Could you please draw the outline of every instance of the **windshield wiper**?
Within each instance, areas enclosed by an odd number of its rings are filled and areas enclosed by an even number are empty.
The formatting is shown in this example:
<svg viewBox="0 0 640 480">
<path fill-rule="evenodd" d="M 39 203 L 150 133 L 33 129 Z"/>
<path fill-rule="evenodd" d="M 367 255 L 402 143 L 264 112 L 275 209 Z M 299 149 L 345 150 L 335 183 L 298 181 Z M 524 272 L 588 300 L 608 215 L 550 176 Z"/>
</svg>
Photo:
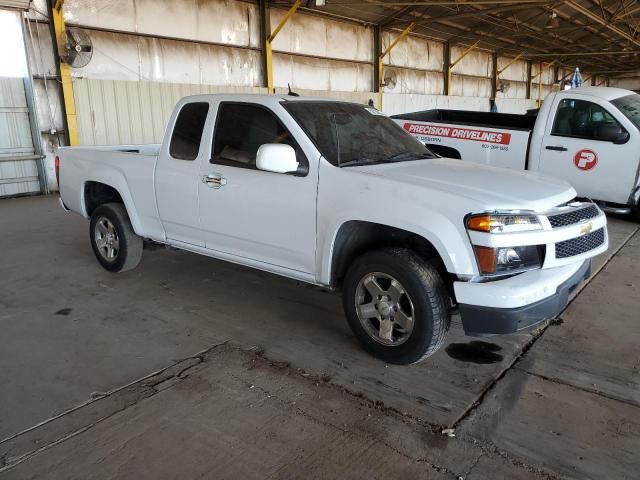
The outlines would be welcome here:
<svg viewBox="0 0 640 480">
<path fill-rule="evenodd" d="M 379 163 L 383 163 L 386 161 L 384 160 L 360 159 L 353 159 L 355 160 L 351 160 L 344 162 L 342 162 L 338 165 L 341 167 L 359 165 L 363 165 Z"/>
<path fill-rule="evenodd" d="M 430 158 L 436 158 L 432 154 L 428 153 L 420 153 L 404 152 L 400 153 L 392 156 L 385 159 L 385 161 L 391 162 L 411 160 L 425 159 Z"/>
</svg>

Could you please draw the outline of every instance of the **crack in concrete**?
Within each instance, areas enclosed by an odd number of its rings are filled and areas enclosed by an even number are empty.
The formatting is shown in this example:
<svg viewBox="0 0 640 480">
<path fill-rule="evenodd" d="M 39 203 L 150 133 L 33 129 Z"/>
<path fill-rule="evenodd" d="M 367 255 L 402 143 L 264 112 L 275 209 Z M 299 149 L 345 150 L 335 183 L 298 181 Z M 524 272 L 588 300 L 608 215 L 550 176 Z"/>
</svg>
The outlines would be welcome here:
<svg viewBox="0 0 640 480">
<path fill-rule="evenodd" d="M 135 390 L 137 394 L 134 400 L 130 402 L 126 402 L 119 408 L 115 407 L 107 414 L 90 423 L 63 434 L 38 448 L 9 457 L 5 454 L 0 457 L 0 473 L 10 469 L 30 458 L 69 439 L 87 431 L 95 426 L 119 413 L 136 405 L 142 401 L 159 393 L 163 390 L 160 386 L 168 382 L 174 382 L 166 388 L 174 387 L 176 378 L 180 381 L 187 377 L 186 372 L 203 363 L 207 354 L 219 347 L 228 343 L 226 341 L 211 346 L 195 355 L 179 360 L 168 366 L 120 387 L 114 389 L 98 397 L 93 398 L 56 416 L 39 423 L 0 441 L 0 447 L 7 444 L 63 418 L 99 402 L 113 398 L 129 389 Z M 173 368 L 195 359 L 195 363 L 191 363 L 183 367 L 177 372 L 168 376 L 164 375 Z"/>
<path fill-rule="evenodd" d="M 453 428 L 470 415 L 482 402 L 486 396 L 506 374 L 510 370 L 517 364 L 533 346 L 536 342 L 553 323 L 558 321 L 555 319 L 561 319 L 562 313 L 577 299 L 579 295 L 596 277 L 618 254 L 640 230 L 638 226 L 628 235 L 620 245 L 600 267 L 596 271 L 592 273 L 591 277 L 581 285 L 576 291 L 573 297 L 562 312 L 552 319 L 551 319 L 539 328 L 528 342 L 524 344 L 519 354 L 514 357 L 513 359 L 478 396 L 476 400 L 463 412 L 461 413 L 451 426 Z"/>
<path fill-rule="evenodd" d="M 568 387 L 578 391 L 598 396 L 605 399 L 625 404 L 636 408 L 640 407 L 640 404 L 632 401 L 612 396 L 604 392 L 590 389 L 564 382 L 560 379 L 551 377 L 537 373 L 532 372 L 516 366 L 515 369 L 524 373 L 552 383 Z"/>
</svg>

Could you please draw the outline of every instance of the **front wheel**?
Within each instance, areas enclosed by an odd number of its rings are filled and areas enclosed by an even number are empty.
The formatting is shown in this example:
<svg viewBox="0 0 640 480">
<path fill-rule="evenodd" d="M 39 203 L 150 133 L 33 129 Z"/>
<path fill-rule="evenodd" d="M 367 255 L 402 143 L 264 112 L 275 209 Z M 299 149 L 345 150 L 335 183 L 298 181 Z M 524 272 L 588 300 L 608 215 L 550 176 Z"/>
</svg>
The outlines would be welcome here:
<svg viewBox="0 0 640 480">
<path fill-rule="evenodd" d="M 446 286 L 435 268 L 411 250 L 398 248 L 371 251 L 356 259 L 347 272 L 343 286 L 343 304 L 346 316 L 355 335 L 369 352 L 389 363 L 400 364 L 416 363 L 436 352 L 445 341 L 450 325 L 449 301 Z"/>
<path fill-rule="evenodd" d="M 99 206 L 92 214 L 90 224 L 90 240 L 95 255 L 100 264 L 107 270 L 111 272 L 124 272 L 135 268 L 141 260 L 143 248 L 143 239 L 135 234 L 124 205 L 117 203 L 110 203 Z"/>
</svg>

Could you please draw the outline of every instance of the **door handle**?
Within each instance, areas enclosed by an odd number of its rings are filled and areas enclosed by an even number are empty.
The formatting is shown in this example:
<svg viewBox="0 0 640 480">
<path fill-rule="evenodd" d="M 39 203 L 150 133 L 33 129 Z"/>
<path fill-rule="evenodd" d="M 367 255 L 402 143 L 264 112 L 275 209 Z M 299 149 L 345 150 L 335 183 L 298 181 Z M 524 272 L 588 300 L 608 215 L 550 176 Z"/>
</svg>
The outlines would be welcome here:
<svg viewBox="0 0 640 480">
<path fill-rule="evenodd" d="M 561 145 L 549 145 L 545 147 L 547 150 L 560 151 L 565 151 L 569 150 L 565 147 Z"/>
<path fill-rule="evenodd" d="M 227 184 L 227 180 L 221 174 L 217 173 L 212 173 L 202 177 L 202 182 L 213 188 L 217 189 Z"/>
</svg>

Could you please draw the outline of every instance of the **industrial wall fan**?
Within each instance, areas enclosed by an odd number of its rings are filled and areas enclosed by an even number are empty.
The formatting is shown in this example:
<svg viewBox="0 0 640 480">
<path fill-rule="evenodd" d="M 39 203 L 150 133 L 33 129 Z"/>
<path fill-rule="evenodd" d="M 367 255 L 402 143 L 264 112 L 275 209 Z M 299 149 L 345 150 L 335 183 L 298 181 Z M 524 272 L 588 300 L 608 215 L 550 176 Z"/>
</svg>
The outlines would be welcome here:
<svg viewBox="0 0 640 480">
<path fill-rule="evenodd" d="M 390 90 L 394 90 L 397 84 L 397 72 L 393 69 L 386 69 L 383 75 L 383 79 L 382 86 Z"/>
<path fill-rule="evenodd" d="M 59 53 L 62 61 L 74 68 L 81 68 L 87 65 L 92 58 L 93 50 L 91 40 L 88 34 L 83 30 L 75 28 L 66 28 L 61 38 L 59 48 Z"/>
</svg>

